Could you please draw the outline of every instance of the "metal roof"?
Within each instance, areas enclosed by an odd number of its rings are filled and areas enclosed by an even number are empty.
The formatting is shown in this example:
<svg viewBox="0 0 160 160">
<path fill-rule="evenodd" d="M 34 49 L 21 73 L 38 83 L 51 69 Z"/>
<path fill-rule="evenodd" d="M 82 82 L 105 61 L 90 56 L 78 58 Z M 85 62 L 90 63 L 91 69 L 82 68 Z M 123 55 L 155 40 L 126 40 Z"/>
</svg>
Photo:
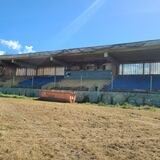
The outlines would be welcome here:
<svg viewBox="0 0 160 160">
<path fill-rule="evenodd" d="M 50 58 L 51 57 L 52 57 L 58 61 L 60 61 L 63 63 L 83 63 L 92 62 L 96 63 L 104 61 L 105 62 L 113 60 L 113 59 L 121 63 L 128 63 L 145 62 L 160 61 L 160 40 L 148 40 L 150 41 L 145 41 L 128 43 L 109 45 L 90 47 L 80 48 L 66 49 L 54 51 L 48 51 L 32 53 L 13 55 L 4 55 L 0 56 L 0 60 L 2 61 L 6 61 L 15 60 L 20 62 L 22 61 L 26 62 L 29 61 L 36 64 L 37 62 L 37 65 L 43 62 L 44 63 L 48 63 Z M 108 57 L 104 57 L 104 53 L 108 53 Z"/>
</svg>

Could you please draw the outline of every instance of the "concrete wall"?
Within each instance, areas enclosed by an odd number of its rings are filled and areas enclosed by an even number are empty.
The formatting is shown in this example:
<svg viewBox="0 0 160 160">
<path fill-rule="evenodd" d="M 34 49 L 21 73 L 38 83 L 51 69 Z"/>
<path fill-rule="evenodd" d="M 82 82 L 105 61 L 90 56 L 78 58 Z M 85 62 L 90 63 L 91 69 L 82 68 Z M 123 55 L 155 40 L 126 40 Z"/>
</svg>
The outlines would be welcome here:
<svg viewBox="0 0 160 160">
<path fill-rule="evenodd" d="M 138 106 L 145 105 L 155 106 L 160 107 L 160 93 L 151 93 L 153 94 L 147 93 L 138 93 L 120 92 L 82 92 L 78 91 L 76 92 L 77 98 L 77 102 L 80 103 L 86 102 L 95 103 L 101 103 L 114 105 L 117 104 L 122 105 L 126 103 L 127 103 Z"/>
</svg>

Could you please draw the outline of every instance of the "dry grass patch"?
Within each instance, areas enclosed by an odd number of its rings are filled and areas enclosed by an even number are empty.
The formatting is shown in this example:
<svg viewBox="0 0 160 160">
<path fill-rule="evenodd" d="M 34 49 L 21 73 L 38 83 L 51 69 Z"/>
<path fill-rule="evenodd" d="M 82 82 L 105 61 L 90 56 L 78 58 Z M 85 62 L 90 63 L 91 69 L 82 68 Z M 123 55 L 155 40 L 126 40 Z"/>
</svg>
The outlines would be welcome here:
<svg viewBox="0 0 160 160">
<path fill-rule="evenodd" d="M 88 160 L 92 159 L 99 160 L 124 160 L 128 159 L 139 160 L 152 160 L 150 159 L 159 160 L 160 158 L 160 112 L 158 111 L 146 110 L 124 109 L 119 108 L 103 107 L 87 104 L 68 104 L 38 101 L 27 99 L 0 98 L 0 160 L 28 160 L 32 159 L 39 160 L 48 160 L 52 159 L 59 160 L 77 160 L 81 159 Z"/>
</svg>

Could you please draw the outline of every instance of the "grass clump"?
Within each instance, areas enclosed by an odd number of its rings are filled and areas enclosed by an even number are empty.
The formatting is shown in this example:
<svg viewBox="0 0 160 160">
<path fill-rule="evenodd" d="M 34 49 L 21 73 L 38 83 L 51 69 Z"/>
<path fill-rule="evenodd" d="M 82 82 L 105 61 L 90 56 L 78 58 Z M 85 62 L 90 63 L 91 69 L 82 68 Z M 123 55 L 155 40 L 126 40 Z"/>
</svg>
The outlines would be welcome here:
<svg viewBox="0 0 160 160">
<path fill-rule="evenodd" d="M 0 97 L 9 98 L 23 99 L 35 99 L 35 98 L 23 96 L 16 95 L 10 94 L 6 94 L 0 93 Z"/>
</svg>

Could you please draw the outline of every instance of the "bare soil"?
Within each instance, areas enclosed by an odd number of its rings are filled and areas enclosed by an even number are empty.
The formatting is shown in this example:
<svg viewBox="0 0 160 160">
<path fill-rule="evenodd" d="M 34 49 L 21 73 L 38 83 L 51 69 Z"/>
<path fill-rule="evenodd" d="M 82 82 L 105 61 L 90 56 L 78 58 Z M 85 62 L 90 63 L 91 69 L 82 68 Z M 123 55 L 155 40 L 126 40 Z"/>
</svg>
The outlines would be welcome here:
<svg viewBox="0 0 160 160">
<path fill-rule="evenodd" d="M 68 104 L 49 102 L 45 102 L 25 99 L 0 98 L 0 160 L 49 160 L 53 159 L 58 160 L 130 160 L 160 160 L 160 111 L 130 109 L 126 109 L 106 107 L 100 107 L 95 105 L 85 104 Z"/>
</svg>

